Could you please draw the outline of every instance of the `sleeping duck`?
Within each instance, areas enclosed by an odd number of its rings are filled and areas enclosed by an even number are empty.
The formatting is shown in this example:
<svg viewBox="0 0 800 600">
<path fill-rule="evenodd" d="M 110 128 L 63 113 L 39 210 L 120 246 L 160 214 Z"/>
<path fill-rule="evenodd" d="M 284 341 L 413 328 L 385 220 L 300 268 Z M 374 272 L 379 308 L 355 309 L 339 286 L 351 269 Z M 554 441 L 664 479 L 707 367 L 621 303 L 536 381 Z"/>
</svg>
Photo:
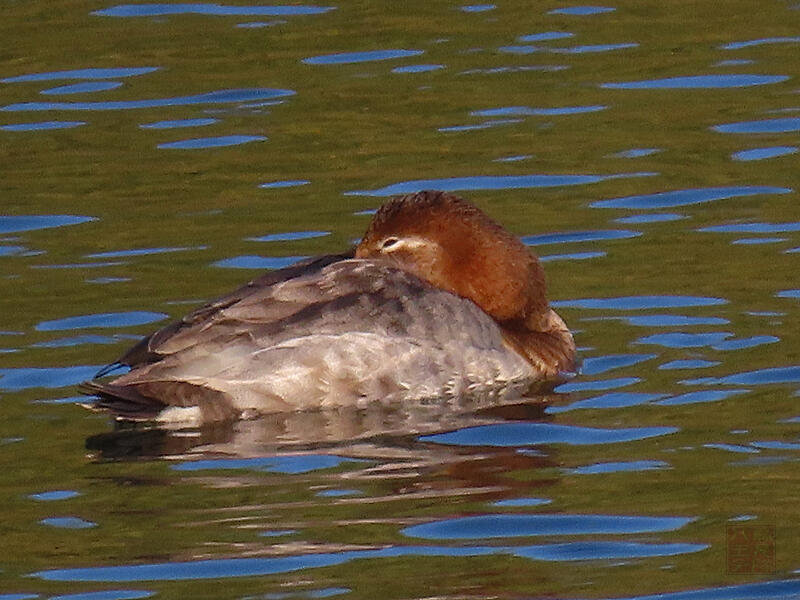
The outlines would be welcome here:
<svg viewBox="0 0 800 600">
<path fill-rule="evenodd" d="M 566 324 L 547 304 L 543 267 L 526 246 L 469 202 L 447 192 L 427 191 L 390 199 L 375 214 L 361 242 L 349 253 L 317 257 L 267 274 L 147 336 L 81 388 L 96 397 L 90 408 L 107 411 L 118 419 L 197 424 L 256 417 L 268 413 L 362 405 L 374 401 L 399 402 L 450 397 L 506 400 L 558 384 L 576 371 L 576 347 Z M 131 370 L 107 382 L 97 379 L 124 365 Z"/>
</svg>

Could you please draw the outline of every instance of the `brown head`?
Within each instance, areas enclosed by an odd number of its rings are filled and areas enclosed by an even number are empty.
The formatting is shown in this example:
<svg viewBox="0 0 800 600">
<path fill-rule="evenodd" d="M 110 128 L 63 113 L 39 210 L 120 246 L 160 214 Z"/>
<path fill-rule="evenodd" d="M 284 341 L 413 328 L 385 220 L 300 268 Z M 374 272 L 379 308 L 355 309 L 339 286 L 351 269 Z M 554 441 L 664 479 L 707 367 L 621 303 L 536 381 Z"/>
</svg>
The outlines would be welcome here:
<svg viewBox="0 0 800 600">
<path fill-rule="evenodd" d="M 549 310 L 546 294 L 544 274 L 538 260 L 520 240 L 497 224 L 472 204 L 454 195 L 436 191 L 425 191 L 388 200 L 377 212 L 356 251 L 356 258 L 382 258 L 438 287 L 471 300 L 500 323 L 516 323 L 538 331 Z"/>
</svg>

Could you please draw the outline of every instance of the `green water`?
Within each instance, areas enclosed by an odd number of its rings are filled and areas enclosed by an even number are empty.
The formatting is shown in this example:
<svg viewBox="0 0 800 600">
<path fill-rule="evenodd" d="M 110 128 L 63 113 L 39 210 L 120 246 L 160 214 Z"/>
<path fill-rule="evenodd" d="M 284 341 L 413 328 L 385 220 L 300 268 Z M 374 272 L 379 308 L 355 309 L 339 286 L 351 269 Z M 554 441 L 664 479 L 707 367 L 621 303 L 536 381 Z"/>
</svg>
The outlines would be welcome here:
<svg viewBox="0 0 800 600">
<path fill-rule="evenodd" d="M 469 12 L 452 3 L 337 3 L 332 11 L 308 15 L 111 17 L 89 14 L 112 4 L 33 1 L 0 7 L 0 79 L 78 69 L 159 67 L 150 73 L 101 80 L 123 82 L 116 90 L 43 96 L 40 91 L 84 81 L 75 78 L 0 83 L 0 214 L 4 215 L 80 215 L 96 220 L 66 226 L 0 233 L 0 545 L 0 593 L 48 596 L 109 591 L 108 599 L 153 594 L 160 598 L 488 598 L 613 598 L 696 590 L 705 599 L 725 586 L 795 580 L 782 597 L 798 594 L 798 390 L 800 386 L 798 181 L 798 153 L 744 162 L 731 155 L 747 149 L 800 146 L 799 11 L 790 2 L 614 1 L 615 11 L 590 15 L 550 14 L 566 4 L 505 2 L 488 11 Z M 640 354 L 641 361 L 601 373 L 588 368 L 568 394 L 552 399 L 549 412 L 534 404 L 456 418 L 426 415 L 423 431 L 398 416 L 383 413 L 295 416 L 249 428 L 182 435 L 110 436 L 111 423 L 76 406 L 77 368 L 107 364 L 155 325 L 50 329 L 41 323 L 77 316 L 148 311 L 175 317 L 255 276 L 259 270 L 219 267 L 214 263 L 244 257 L 292 257 L 339 251 L 361 236 L 382 196 L 352 193 L 420 179 L 533 175 L 608 175 L 600 182 L 569 186 L 458 190 L 520 236 L 589 232 L 588 239 L 532 246 L 540 256 L 597 253 L 546 262 L 549 290 L 587 359 Z M 403 532 L 408 526 L 482 514 L 612 515 L 693 518 L 679 529 L 637 533 L 474 536 L 463 539 L 420 539 Z M 660 427 L 676 431 L 617 443 L 547 443 L 504 438 L 514 423 L 543 423 L 600 429 Z M 259 87 L 296 93 L 262 100 L 103 110 L 20 110 L 24 102 L 78 103 L 153 100 Z M 575 542 L 696 545 L 673 555 L 603 557 L 596 547 L 580 560 L 526 558 L 522 547 Z M 729 573 L 727 527 L 766 527 L 775 559 L 764 568 Z M 649 209 L 645 199 L 626 209 L 590 206 L 614 198 L 709 188 L 737 188 L 714 199 Z M 769 76 L 762 85 L 710 88 L 736 79 L 711 79 L 693 89 L 613 89 L 602 84 L 703 76 Z M 304 58 L 389 49 L 422 50 L 418 56 L 347 64 L 308 64 Z M 268 138 L 234 146 L 182 150 L 157 147 L 174 141 L 234 135 Z M 460 432 L 495 423 L 478 446 L 419 437 L 437 429 Z M 692 297 L 685 307 L 626 309 L 620 297 Z M 715 126 L 785 118 L 784 132 L 723 133 Z M 255 575 L 240 562 L 214 566 L 204 560 L 297 557 L 294 567 L 265 566 Z M 132 571 L 80 573 L 74 569 L 157 564 L 175 567 L 128 582 Z M 296 454 L 357 459 L 294 471 L 284 461 Z M 510 106 L 546 109 L 585 107 L 572 114 L 471 114 Z M 654 460 L 653 467 L 580 474 L 571 468 Z M 217 118 L 208 126 L 156 129 L 139 127 L 162 120 Z M 254 242 L 247 238 L 310 230 L 329 235 L 292 241 Z M 83 121 L 73 128 L 15 131 L 13 126 L 48 121 Z M 699 231 L 712 226 L 757 223 L 777 225 L 752 232 Z M 90 255 L 148 248 L 176 248 L 180 251 L 116 257 Z M 201 470 L 185 470 L 193 459 L 243 459 Z M 524 43 L 518 37 L 545 32 L 573 33 L 573 37 Z M 656 213 L 681 217 L 639 224 L 615 219 Z M 494 506 L 492 502 L 519 498 L 550 499 L 536 506 Z M 72 499 L 36 500 L 30 495 L 61 490 L 79 492 Z M 704 368 L 659 369 L 676 360 L 708 361 Z M 639 44 L 613 50 L 575 52 L 580 45 Z M 608 308 L 588 308 L 576 300 L 614 298 Z M 443 65 L 425 73 L 392 72 L 412 65 Z M 779 39 L 731 50 L 723 45 L 767 38 Z M 618 155 L 633 148 L 659 150 L 633 159 Z M 269 189 L 259 184 L 298 180 L 310 183 Z M 323 490 L 356 490 L 357 495 L 317 495 Z M 701 319 L 672 325 L 663 315 Z M 41 520 L 64 517 L 83 519 L 54 525 Z M 97 338 L 42 345 L 87 334 Z M 636 325 L 626 318 L 657 317 Z M 272 467 L 256 459 L 276 456 Z"/>
</svg>

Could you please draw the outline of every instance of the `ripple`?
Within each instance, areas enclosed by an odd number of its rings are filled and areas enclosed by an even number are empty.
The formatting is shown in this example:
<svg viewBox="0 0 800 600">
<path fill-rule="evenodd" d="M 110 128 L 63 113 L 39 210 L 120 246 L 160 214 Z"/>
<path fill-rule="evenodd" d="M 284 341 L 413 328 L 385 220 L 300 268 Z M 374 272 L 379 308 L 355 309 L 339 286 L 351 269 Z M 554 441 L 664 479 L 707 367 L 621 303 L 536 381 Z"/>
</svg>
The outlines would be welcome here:
<svg viewBox="0 0 800 600">
<path fill-rule="evenodd" d="M 574 402 L 564 406 L 548 406 L 545 411 L 548 414 L 557 414 L 575 410 L 588 409 L 598 409 L 625 408 L 650 403 L 655 400 L 663 398 L 665 394 L 649 393 L 614 392 Z"/>
<path fill-rule="evenodd" d="M 44 525 L 61 528 L 74 529 L 83 529 L 96 527 L 98 524 L 76 517 L 51 517 L 40 520 L 40 523 Z"/>
<path fill-rule="evenodd" d="M 615 158 L 638 158 L 651 155 L 656 153 L 661 152 L 661 149 L 655 148 L 634 148 L 627 150 L 623 151 L 610 155 L 610 157 Z"/>
<path fill-rule="evenodd" d="M 489 514 L 476 516 L 448 519 L 412 526 L 402 530 L 403 534 L 410 537 L 439 540 L 504 538 L 509 537 L 553 535 L 586 535 L 647 533 L 673 531 L 680 529 L 694 520 L 686 517 L 649 517 L 614 515 L 524 514 Z"/>
<path fill-rule="evenodd" d="M 166 129 L 207 126 L 218 122 L 218 119 L 214 118 L 198 118 L 196 119 L 167 120 L 138 125 L 141 129 Z"/>
<path fill-rule="evenodd" d="M 249 255 L 245 255 L 222 260 L 214 262 L 212 266 L 226 268 L 253 269 L 278 269 L 286 267 L 309 257 L 305 256 L 267 257 Z"/>
<path fill-rule="evenodd" d="M 789 366 L 763 369 L 736 374 L 713 380 L 713 383 L 720 384 L 749 385 L 761 385 L 785 383 L 800 383 L 800 366 Z"/>
<path fill-rule="evenodd" d="M 781 298 L 791 298 L 800 299 L 800 289 L 793 289 L 791 290 L 784 290 L 779 292 L 775 294 L 776 297 Z"/>
<path fill-rule="evenodd" d="M 679 332 L 669 332 L 671 333 L 655 334 L 642 337 L 634 342 L 638 344 L 650 344 L 673 348 L 697 348 L 711 346 L 717 344 L 734 335 L 733 333 L 727 332 L 720 332 L 700 333 L 694 334 Z"/>
<path fill-rule="evenodd" d="M 312 182 L 308 180 L 282 180 L 280 181 L 276 181 L 263 183 L 258 185 L 259 188 L 266 189 L 276 189 L 292 187 L 297 187 L 307 185 Z"/>
<path fill-rule="evenodd" d="M 586 445 L 620 443 L 646 439 L 671 434 L 679 430 L 675 427 L 644 427 L 613 429 L 593 428 L 543 423 L 505 423 L 465 428 L 452 432 L 419 437 L 423 441 L 449 445 L 506 447 L 562 443 L 570 445 Z"/>
<path fill-rule="evenodd" d="M 184 14 L 194 14 L 218 16 L 280 16 L 321 14 L 335 9 L 332 7 L 308 6 L 301 5 L 285 6 L 234 6 L 230 5 L 194 3 L 179 3 L 175 4 L 149 4 L 119 5 L 92 12 L 93 15 L 118 17 L 148 17 Z"/>
<path fill-rule="evenodd" d="M 656 402 L 653 404 L 667 406 L 691 404 L 714 402 L 720 401 L 728 398 L 732 396 L 748 393 L 750 390 L 701 390 L 670 397 Z"/>
<path fill-rule="evenodd" d="M 85 93 L 90 93 L 110 90 L 118 88 L 124 85 L 120 82 L 97 81 L 93 82 L 88 82 L 56 87 L 39 92 L 44 95 L 74 94 Z"/>
<path fill-rule="evenodd" d="M 262 242 L 276 242 L 293 241 L 317 238 L 330 235 L 330 231 L 299 231 L 295 232 L 291 232 L 270 234 L 259 237 L 246 238 L 247 241 Z"/>
<path fill-rule="evenodd" d="M 590 206 L 594 208 L 622 208 L 642 210 L 657 209 L 704 203 L 718 200 L 764 194 L 784 194 L 792 192 L 792 188 L 787 188 L 768 186 L 735 186 L 731 187 L 697 188 L 623 197 L 592 202 Z"/>
<path fill-rule="evenodd" d="M 788 238 L 767 237 L 765 238 L 748 238 L 738 239 L 731 242 L 731 244 L 736 245 L 761 245 L 765 244 L 778 243 L 788 241 Z"/>
<path fill-rule="evenodd" d="M 598 391 L 602 390 L 615 389 L 632 385 L 641 381 L 640 377 L 620 377 L 622 378 L 590 381 L 581 381 L 566 383 L 558 386 L 555 390 L 559 393 L 568 393 L 576 391 Z"/>
<path fill-rule="evenodd" d="M 597 6 L 592 6 L 589 5 L 585 6 L 576 6 L 553 9 L 546 14 L 557 14 L 577 16 L 586 16 L 607 13 L 615 11 L 616 9 L 611 7 Z"/>
<path fill-rule="evenodd" d="M 163 149 L 201 149 L 225 147 L 267 140 L 265 136 L 239 135 L 224 136 L 201 138 L 197 138 L 166 143 L 158 144 L 156 148 Z"/>
<path fill-rule="evenodd" d="M 793 146 L 778 146 L 774 147 L 751 149 L 738 152 L 731 155 L 732 159 L 740 161 L 751 161 L 768 159 L 793 154 L 798 152 L 798 148 Z"/>
<path fill-rule="evenodd" d="M 91 111 L 124 110 L 192 105 L 213 104 L 242 102 L 295 95 L 293 90 L 265 88 L 255 88 L 251 89 L 240 89 L 220 90 L 196 95 L 138 100 L 103 102 L 79 102 L 71 103 L 33 102 L 13 104 L 1 107 L 0 110 L 13 112 L 30 111 L 64 110 L 69 111 Z"/>
<path fill-rule="evenodd" d="M 451 557 L 482 556 L 502 554 L 543 561 L 606 560 L 610 558 L 632 558 L 648 556 L 668 556 L 703 550 L 708 546 L 701 544 L 652 544 L 609 541 L 586 541 L 515 547 L 479 546 L 438 547 L 434 546 L 403 546 L 361 551 L 347 551 L 293 556 L 219 559 L 68 569 L 56 569 L 37 572 L 31 575 L 49 581 L 93 581 L 97 582 L 154 581 L 172 581 L 245 577 L 301 571 L 307 569 L 334 566 L 360 559 L 393 558 L 405 556 L 432 556 Z M 680 527 L 692 519 L 643 517 L 624 517 L 581 515 L 572 518 L 579 519 L 604 518 L 617 521 L 617 532 L 638 525 L 648 531 L 653 527 Z M 635 523 L 629 519 L 640 519 Z M 609 521 L 608 528 L 614 527 Z"/>
<path fill-rule="evenodd" d="M 639 315 L 635 316 L 599 317 L 596 319 L 616 319 L 625 321 L 628 325 L 644 327 L 665 327 L 684 326 L 707 325 L 724 325 L 730 323 L 727 319 L 715 317 L 694 317 L 679 315 Z"/>
<path fill-rule="evenodd" d="M 302 62 L 306 64 L 315 65 L 350 64 L 387 60 L 417 56 L 423 54 L 422 50 L 389 49 L 391 50 L 381 50 L 358 52 L 329 54 L 311 57 L 303 59 Z"/>
<path fill-rule="evenodd" d="M 0 257 L 20 255 L 28 251 L 27 247 L 21 246 L 10 246 L 2 245 L 0 248 Z"/>
<path fill-rule="evenodd" d="M 92 378 L 101 366 L 73 366 L 71 367 L 35 368 L 16 368 L 0 369 L 0 389 L 11 390 L 15 391 L 39 387 L 50 388 L 56 388 L 74 385 Z"/>
<path fill-rule="evenodd" d="M 94 335 L 82 335 L 35 343 L 30 347 L 43 348 L 52 348 L 71 347 L 90 344 L 101 345 L 107 345 L 116 343 L 120 340 L 114 337 Z"/>
<path fill-rule="evenodd" d="M 477 130 L 481 130 L 504 125 L 514 124 L 522 122 L 522 119 L 506 119 L 502 120 L 498 120 L 488 121 L 478 124 L 441 127 L 436 130 L 442 132 L 457 132 Z"/>
<path fill-rule="evenodd" d="M 536 174 L 512 176 L 478 176 L 415 180 L 396 183 L 380 188 L 372 190 L 358 190 L 345 192 L 344 195 L 359 195 L 384 197 L 415 192 L 428 189 L 435 189 L 448 192 L 470 190 L 488 190 L 554 187 L 592 184 L 612 179 L 648 176 L 652 173 L 630 173 L 604 176 L 598 175 L 542 175 Z"/>
<path fill-rule="evenodd" d="M 522 42 L 531 42 L 548 41 L 569 38 L 574 37 L 575 33 L 551 31 L 549 32 L 545 32 L 520 36 L 517 39 Z"/>
<path fill-rule="evenodd" d="M 397 67 L 393 68 L 392 71 L 394 73 L 416 73 L 429 72 L 438 70 L 446 68 L 441 64 L 421 64 L 419 65 L 413 65 Z"/>
<path fill-rule="evenodd" d="M 594 251 L 592 252 L 583 252 L 559 254 L 548 255 L 539 257 L 540 262 L 548 262 L 564 260 L 585 260 L 603 257 L 606 256 L 606 252 L 598 251 Z"/>
<path fill-rule="evenodd" d="M 34 500 L 41 501 L 55 501 L 69 499 L 82 495 L 78 492 L 73 490 L 54 490 L 56 491 L 43 492 L 29 495 L 28 497 Z"/>
<path fill-rule="evenodd" d="M 516 106 L 474 111 L 470 113 L 473 116 L 493 117 L 502 116 L 552 116 L 567 115 L 597 112 L 607 109 L 607 105 L 590 105 L 586 106 L 579 106 L 548 108 L 533 108 L 525 106 Z"/>
<path fill-rule="evenodd" d="M 161 321 L 169 316 L 165 313 L 142 311 L 133 311 L 129 312 L 105 313 L 78 316 L 48 321 L 42 321 L 35 326 L 36 331 L 57 331 L 90 328 L 112 328 L 136 326 Z"/>
<path fill-rule="evenodd" d="M 596 230 L 594 231 L 584 231 L 536 235 L 524 236 L 520 238 L 524 244 L 531 246 L 536 246 L 552 244 L 571 243 L 611 240 L 628 239 L 641 236 L 642 232 L 627 230 Z"/>
<path fill-rule="evenodd" d="M 735 453 L 750 454 L 756 454 L 761 452 L 757 449 L 746 446 L 736 445 L 732 444 L 712 443 L 702 445 L 704 448 L 717 449 Z"/>
<path fill-rule="evenodd" d="M 540 506 L 552 503 L 552 500 L 544 498 L 515 498 L 511 499 L 501 500 L 492 503 L 493 506 L 504 507 L 517 507 Z"/>
<path fill-rule="evenodd" d="M 16 124 L 0 126 L 0 130 L 9 131 L 36 131 L 47 130 L 68 129 L 86 125 L 86 122 L 78 121 L 45 121 L 41 122 L 37 122 Z"/>
<path fill-rule="evenodd" d="M 0 233 L 6 233 L 36 230 L 79 224 L 98 220 L 94 217 L 79 216 L 69 215 L 41 215 L 19 216 L 6 216 L 0 215 Z"/>
<path fill-rule="evenodd" d="M 134 600 L 153 596 L 155 592 L 140 590 L 105 590 L 107 591 L 89 592 L 54 596 L 50 596 L 49 600 Z M 1 595 L 0 600 L 5 600 Z"/>
<path fill-rule="evenodd" d="M 683 360 L 676 360 L 665 363 L 658 367 L 659 370 L 670 370 L 693 369 L 709 368 L 720 364 L 720 361 L 712 361 L 697 359 L 687 359 Z"/>
<path fill-rule="evenodd" d="M 619 43 L 615 44 L 584 45 L 569 47 L 549 47 L 530 45 L 517 45 L 503 46 L 497 49 L 501 52 L 513 54 L 524 55 L 542 52 L 557 54 L 581 54 L 607 52 L 638 47 L 639 43 Z"/>
<path fill-rule="evenodd" d="M 609 310 L 634 310 L 712 306 L 726 304 L 727 300 L 721 298 L 669 295 L 661 296 L 635 296 L 600 298 L 593 298 L 557 301 L 550 302 L 553 306 L 558 307 Z"/>
<path fill-rule="evenodd" d="M 182 471 L 221 470 L 249 470 L 290 474 L 306 473 L 318 470 L 334 468 L 346 463 L 362 462 L 357 459 L 353 459 L 334 455 L 298 455 L 296 456 L 280 456 L 234 459 L 216 459 L 181 462 L 172 466 L 173 470 Z"/>
<path fill-rule="evenodd" d="M 759 222 L 754 223 L 740 223 L 711 226 L 698 229 L 697 231 L 704 232 L 739 233 L 759 233 L 768 234 L 792 232 L 800 231 L 800 222 L 773 223 Z"/>
<path fill-rule="evenodd" d="M 461 6 L 460 9 L 461 11 L 469 13 L 477 13 L 490 11 L 496 9 L 496 5 L 492 4 L 482 4 L 480 5 L 469 5 Z"/>
<path fill-rule="evenodd" d="M 586 375 L 595 375 L 641 363 L 655 358 L 656 354 L 619 354 L 585 358 L 581 368 L 581 372 Z"/>
<path fill-rule="evenodd" d="M 28 74 L 2 79 L 0 79 L 0 83 L 34 82 L 67 79 L 91 80 L 100 79 L 112 79 L 143 75 L 159 70 L 159 67 L 143 67 L 139 68 L 93 68 Z"/>
<path fill-rule="evenodd" d="M 641 460 L 637 461 L 598 463 L 564 470 L 570 474 L 576 474 L 580 475 L 591 474 L 603 474 L 619 472 L 633 472 L 668 469 L 670 465 L 664 461 L 652 460 Z"/>
<path fill-rule="evenodd" d="M 780 338 L 768 335 L 762 335 L 760 336 L 754 336 L 746 338 L 742 338 L 731 340 L 727 340 L 714 345 L 713 349 L 721 351 L 730 351 L 751 348 L 763 345 L 780 342 Z"/>
<path fill-rule="evenodd" d="M 86 258 L 112 258 L 140 256 L 179 252 L 194 250 L 203 250 L 207 248 L 206 246 L 198 246 L 194 247 L 162 247 L 146 248 L 123 250 L 103 252 L 85 255 Z"/>
<path fill-rule="evenodd" d="M 754 86 L 778 83 L 788 80 L 790 76 L 742 74 L 713 74 L 707 75 L 676 77 L 672 77 L 660 79 L 610 83 L 604 83 L 599 86 L 605 89 L 706 89 L 750 87 Z"/>
<path fill-rule="evenodd" d="M 719 125 L 712 127 L 712 130 L 724 133 L 783 133 L 800 131 L 800 117 L 792 117 L 788 118 L 784 118 L 760 120 L 745 122 L 741 122 Z"/>
<path fill-rule="evenodd" d="M 770 38 L 763 38 L 750 40 L 739 42 L 733 42 L 719 46 L 721 49 L 732 50 L 763 45 L 789 43 L 800 43 L 800 37 L 772 37 Z"/>
</svg>

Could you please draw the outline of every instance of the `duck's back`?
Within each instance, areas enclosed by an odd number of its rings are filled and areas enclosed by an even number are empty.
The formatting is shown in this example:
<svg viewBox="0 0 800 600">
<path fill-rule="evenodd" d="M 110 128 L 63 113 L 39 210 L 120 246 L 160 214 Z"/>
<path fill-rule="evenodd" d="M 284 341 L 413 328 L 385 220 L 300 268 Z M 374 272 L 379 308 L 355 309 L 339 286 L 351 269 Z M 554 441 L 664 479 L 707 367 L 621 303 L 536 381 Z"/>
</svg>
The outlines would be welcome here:
<svg viewBox="0 0 800 600">
<path fill-rule="evenodd" d="M 340 405 L 356 405 L 368 401 L 519 394 L 537 376 L 529 363 L 505 345 L 499 325 L 472 302 L 436 288 L 410 274 L 375 260 L 341 260 L 293 278 L 264 284 L 198 318 L 162 335 L 149 357 L 149 364 L 135 365 L 132 371 L 95 390 L 130 404 L 150 405 L 144 416 L 165 406 L 198 407 L 201 420 L 215 420 L 244 414 Z"/>
</svg>

